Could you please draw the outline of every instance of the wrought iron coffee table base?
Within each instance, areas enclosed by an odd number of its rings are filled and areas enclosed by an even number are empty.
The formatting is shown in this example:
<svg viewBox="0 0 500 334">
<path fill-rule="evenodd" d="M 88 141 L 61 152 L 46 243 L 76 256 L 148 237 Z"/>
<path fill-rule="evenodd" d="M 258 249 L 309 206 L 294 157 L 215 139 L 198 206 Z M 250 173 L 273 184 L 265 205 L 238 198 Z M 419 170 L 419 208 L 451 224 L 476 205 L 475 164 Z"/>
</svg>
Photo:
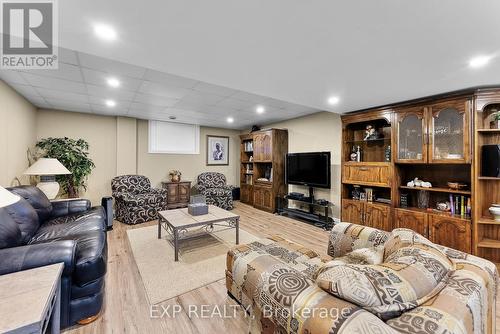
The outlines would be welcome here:
<svg viewBox="0 0 500 334">
<path fill-rule="evenodd" d="M 234 228 L 236 232 L 235 240 L 237 245 L 239 244 L 239 217 L 226 218 L 205 222 L 198 222 L 187 225 L 175 227 L 161 215 L 159 215 L 158 224 L 158 239 L 161 239 L 162 228 L 163 229 L 172 236 L 174 247 L 175 261 L 178 261 L 179 241 L 197 237 L 203 234 L 208 234 L 213 232 L 215 226 L 222 226 L 227 228 L 216 231 L 219 232 Z M 198 226 L 201 233 L 192 234 L 190 233 L 188 233 Z"/>
</svg>

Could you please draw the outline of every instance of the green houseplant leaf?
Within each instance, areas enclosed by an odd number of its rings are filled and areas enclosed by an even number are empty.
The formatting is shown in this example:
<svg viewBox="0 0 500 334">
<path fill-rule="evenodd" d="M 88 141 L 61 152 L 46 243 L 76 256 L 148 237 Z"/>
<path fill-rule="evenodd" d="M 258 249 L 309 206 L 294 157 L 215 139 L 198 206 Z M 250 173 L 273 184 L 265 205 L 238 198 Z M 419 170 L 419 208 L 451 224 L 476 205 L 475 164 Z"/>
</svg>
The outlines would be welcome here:
<svg viewBox="0 0 500 334">
<path fill-rule="evenodd" d="M 42 152 L 39 157 L 54 158 L 59 160 L 73 174 L 67 175 L 60 175 L 56 176 L 56 180 L 60 183 L 62 190 L 71 198 L 78 197 L 79 192 L 82 188 L 86 190 L 88 177 L 96 166 L 89 157 L 89 143 L 82 139 L 72 139 L 67 137 L 61 138 L 54 138 L 50 137 L 37 141 L 36 148 L 42 150 Z"/>
</svg>

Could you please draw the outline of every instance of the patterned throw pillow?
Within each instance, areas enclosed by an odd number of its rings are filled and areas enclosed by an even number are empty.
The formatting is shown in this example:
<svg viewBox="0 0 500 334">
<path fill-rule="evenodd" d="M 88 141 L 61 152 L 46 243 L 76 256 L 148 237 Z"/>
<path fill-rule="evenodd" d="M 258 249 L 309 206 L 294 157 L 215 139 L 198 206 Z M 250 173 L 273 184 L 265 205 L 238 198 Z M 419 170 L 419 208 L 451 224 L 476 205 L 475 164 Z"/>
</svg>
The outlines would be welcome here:
<svg viewBox="0 0 500 334">
<path fill-rule="evenodd" d="M 375 314 L 383 320 L 391 319 L 408 310 L 415 308 L 430 299 L 443 289 L 449 276 L 454 269 L 454 265 L 447 256 L 435 248 L 424 244 L 416 244 L 412 246 L 400 248 L 387 257 L 384 263 L 374 265 L 352 264 L 340 264 L 334 260 L 326 264 L 318 272 L 316 281 L 319 287 L 335 296 L 358 305 Z"/>
</svg>

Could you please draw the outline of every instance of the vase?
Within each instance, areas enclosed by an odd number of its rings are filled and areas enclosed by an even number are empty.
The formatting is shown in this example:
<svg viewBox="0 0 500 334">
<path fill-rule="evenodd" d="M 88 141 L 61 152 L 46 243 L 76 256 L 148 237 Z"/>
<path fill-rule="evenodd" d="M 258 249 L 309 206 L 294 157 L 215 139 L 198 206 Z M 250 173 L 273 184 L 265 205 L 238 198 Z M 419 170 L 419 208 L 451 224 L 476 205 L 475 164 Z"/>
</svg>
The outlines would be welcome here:
<svg viewBox="0 0 500 334">
<path fill-rule="evenodd" d="M 181 176 L 179 175 L 171 175 L 171 182 L 180 182 Z"/>
<path fill-rule="evenodd" d="M 429 206 L 429 198 L 430 196 L 429 191 L 424 191 L 422 190 L 418 192 L 418 208 L 427 209 Z"/>
<path fill-rule="evenodd" d="M 494 216 L 495 221 L 500 222 L 500 204 L 492 204 L 492 205 L 489 209 L 490 213 Z"/>
</svg>

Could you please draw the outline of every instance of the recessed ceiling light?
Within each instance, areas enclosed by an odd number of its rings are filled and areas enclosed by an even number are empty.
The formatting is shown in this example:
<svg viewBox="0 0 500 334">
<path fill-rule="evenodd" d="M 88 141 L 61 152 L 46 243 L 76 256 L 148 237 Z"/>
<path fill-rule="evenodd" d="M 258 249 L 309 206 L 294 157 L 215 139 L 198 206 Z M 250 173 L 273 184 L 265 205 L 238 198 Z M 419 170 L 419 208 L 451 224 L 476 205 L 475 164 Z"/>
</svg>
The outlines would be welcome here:
<svg viewBox="0 0 500 334">
<path fill-rule="evenodd" d="M 114 78 L 113 79 L 112 77 L 107 79 L 107 84 L 111 87 L 116 88 L 120 86 L 120 81 L 118 79 Z"/>
<path fill-rule="evenodd" d="M 258 114 L 263 114 L 265 112 L 265 108 L 262 106 L 257 106 L 256 111 Z"/>
<path fill-rule="evenodd" d="M 116 102 L 113 100 L 106 100 L 105 102 L 106 106 L 110 107 L 114 107 L 116 106 Z"/>
<path fill-rule="evenodd" d="M 226 123 L 233 123 L 234 121 L 233 117 L 227 117 L 226 121 L 228 122 Z"/>
<path fill-rule="evenodd" d="M 335 96 L 333 96 L 328 98 L 328 104 L 333 105 L 338 104 L 340 100 L 339 97 Z"/>
<path fill-rule="evenodd" d="M 490 56 L 478 56 L 473 58 L 469 61 L 469 66 L 472 68 L 479 68 L 484 66 L 490 62 L 491 58 Z"/>
<path fill-rule="evenodd" d="M 111 41 L 116 40 L 117 36 L 117 34 L 115 30 L 110 26 L 105 24 L 98 24 L 94 26 L 94 33 L 100 38 L 104 40 Z"/>
</svg>

